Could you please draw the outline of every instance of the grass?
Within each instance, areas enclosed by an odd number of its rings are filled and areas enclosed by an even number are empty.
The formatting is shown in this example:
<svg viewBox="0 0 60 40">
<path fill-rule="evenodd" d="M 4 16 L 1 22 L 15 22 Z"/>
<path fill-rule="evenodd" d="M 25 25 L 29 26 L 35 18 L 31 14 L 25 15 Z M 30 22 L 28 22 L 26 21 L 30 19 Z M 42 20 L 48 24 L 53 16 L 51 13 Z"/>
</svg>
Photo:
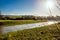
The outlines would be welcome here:
<svg viewBox="0 0 60 40">
<path fill-rule="evenodd" d="M 47 20 L 0 20 L 0 26 L 8 26 L 15 25 L 26 24 L 34 23 L 41 22 L 45 22 Z"/>
<path fill-rule="evenodd" d="M 5 34 L 1 34 L 0 37 L 1 40 L 60 40 L 60 24 L 54 24 L 52 25 L 46 26 L 35 28 L 31 29 L 21 30 L 14 32 L 7 33 Z"/>
</svg>

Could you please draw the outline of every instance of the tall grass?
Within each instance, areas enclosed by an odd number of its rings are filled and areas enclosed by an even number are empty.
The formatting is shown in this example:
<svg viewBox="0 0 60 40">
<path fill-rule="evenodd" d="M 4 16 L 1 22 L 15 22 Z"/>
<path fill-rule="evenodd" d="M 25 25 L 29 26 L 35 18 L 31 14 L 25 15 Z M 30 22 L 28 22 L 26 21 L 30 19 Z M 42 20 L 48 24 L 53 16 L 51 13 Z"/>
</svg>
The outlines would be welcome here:
<svg viewBox="0 0 60 40">
<path fill-rule="evenodd" d="M 45 26 L 36 28 L 23 30 L 14 32 L 11 32 L 6 34 L 2 34 L 0 35 L 0 39 L 13 40 L 60 40 L 60 24 L 55 24 L 53 25 Z"/>
</svg>

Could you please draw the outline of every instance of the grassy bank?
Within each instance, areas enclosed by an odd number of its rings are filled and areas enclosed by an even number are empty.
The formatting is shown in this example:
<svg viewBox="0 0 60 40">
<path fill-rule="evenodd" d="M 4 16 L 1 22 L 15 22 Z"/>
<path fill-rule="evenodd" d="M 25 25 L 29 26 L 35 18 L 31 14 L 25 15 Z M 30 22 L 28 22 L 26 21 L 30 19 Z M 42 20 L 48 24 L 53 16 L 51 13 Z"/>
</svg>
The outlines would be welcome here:
<svg viewBox="0 0 60 40">
<path fill-rule="evenodd" d="M 0 26 L 7 26 L 16 25 L 25 24 L 34 23 L 41 22 L 45 22 L 47 20 L 0 20 Z"/>
<path fill-rule="evenodd" d="M 60 40 L 60 24 L 55 24 L 53 25 L 45 26 L 37 28 L 29 29 L 19 31 L 13 32 L 12 32 L 5 34 L 0 35 L 0 39 L 3 40 L 1 39 L 8 40 Z"/>
</svg>

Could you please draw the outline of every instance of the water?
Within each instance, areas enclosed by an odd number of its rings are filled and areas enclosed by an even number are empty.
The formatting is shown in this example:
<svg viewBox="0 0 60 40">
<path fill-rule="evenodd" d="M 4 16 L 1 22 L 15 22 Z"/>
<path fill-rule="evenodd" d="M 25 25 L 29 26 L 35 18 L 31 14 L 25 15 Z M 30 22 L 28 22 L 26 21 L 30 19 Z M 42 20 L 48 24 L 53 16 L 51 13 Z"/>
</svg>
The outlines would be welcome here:
<svg viewBox="0 0 60 40">
<path fill-rule="evenodd" d="M 2 33 L 13 32 L 14 31 L 27 29 L 33 28 L 40 27 L 47 25 L 50 25 L 58 22 L 53 22 L 49 21 L 47 22 L 43 22 L 37 23 L 29 24 L 17 25 L 13 26 L 5 27 L 2 28 Z"/>
</svg>

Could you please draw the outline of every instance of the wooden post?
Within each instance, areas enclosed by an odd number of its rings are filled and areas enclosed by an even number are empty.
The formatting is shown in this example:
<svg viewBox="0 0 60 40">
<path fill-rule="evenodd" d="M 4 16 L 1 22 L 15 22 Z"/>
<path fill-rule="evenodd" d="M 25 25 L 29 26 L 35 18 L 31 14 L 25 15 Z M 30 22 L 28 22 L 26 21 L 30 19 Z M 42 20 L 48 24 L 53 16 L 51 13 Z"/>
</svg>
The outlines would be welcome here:
<svg viewBox="0 0 60 40">
<path fill-rule="evenodd" d="M 0 12 L 0 21 L 2 19 L 1 10 Z"/>
</svg>

